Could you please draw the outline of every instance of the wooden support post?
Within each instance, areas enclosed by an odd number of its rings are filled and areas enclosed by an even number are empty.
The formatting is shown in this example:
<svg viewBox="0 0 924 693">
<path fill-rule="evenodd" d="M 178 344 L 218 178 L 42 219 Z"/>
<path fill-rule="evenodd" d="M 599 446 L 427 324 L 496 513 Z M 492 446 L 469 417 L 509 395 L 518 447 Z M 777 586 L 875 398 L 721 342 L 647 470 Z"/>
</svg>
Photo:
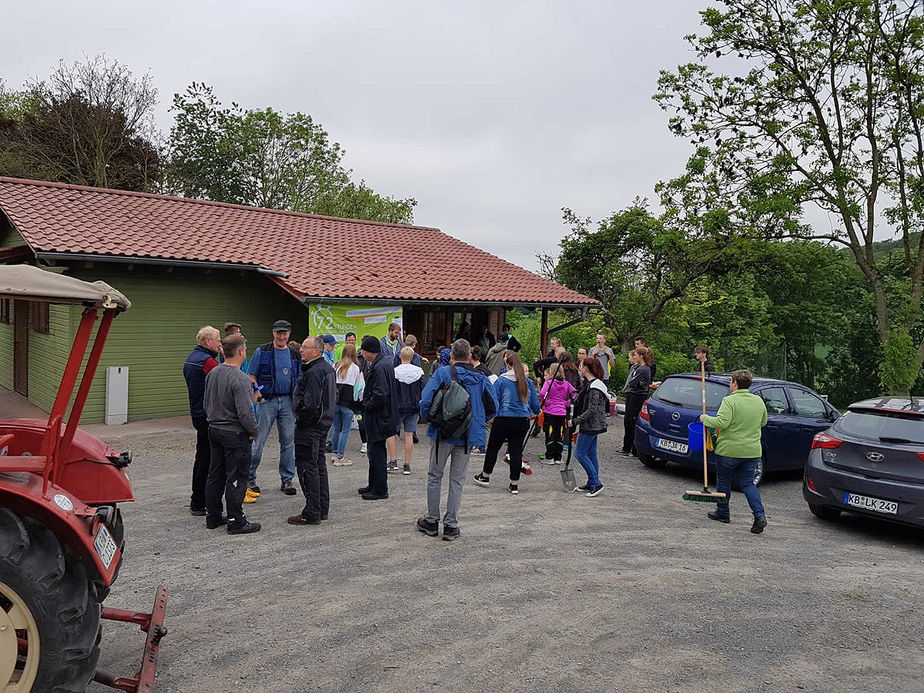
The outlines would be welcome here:
<svg viewBox="0 0 924 693">
<path fill-rule="evenodd" d="M 540 342 L 540 350 L 539 359 L 544 358 L 548 348 L 548 308 L 543 307 L 541 313 Z"/>
</svg>

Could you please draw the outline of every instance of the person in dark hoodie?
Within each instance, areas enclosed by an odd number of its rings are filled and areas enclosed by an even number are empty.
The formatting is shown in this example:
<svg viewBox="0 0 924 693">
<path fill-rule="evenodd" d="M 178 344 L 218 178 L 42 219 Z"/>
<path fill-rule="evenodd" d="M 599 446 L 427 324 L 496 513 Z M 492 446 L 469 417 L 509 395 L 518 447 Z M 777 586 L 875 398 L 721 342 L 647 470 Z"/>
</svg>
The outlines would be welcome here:
<svg viewBox="0 0 924 693">
<path fill-rule="evenodd" d="M 401 423 L 398 407 L 398 382 L 395 377 L 392 356 L 382 352 L 380 341 L 373 336 L 365 336 L 361 343 L 362 356 L 369 365 L 365 380 L 363 399 L 363 417 L 369 463 L 368 485 L 358 490 L 364 500 L 388 499 L 387 468 L 387 451 L 386 442 L 389 437 L 396 436 Z"/>
<path fill-rule="evenodd" d="M 189 508 L 193 516 L 206 516 L 205 492 L 210 464 L 210 447 L 207 416 L 203 404 L 206 374 L 219 365 L 218 361 L 220 350 L 220 332 L 210 325 L 201 328 L 197 334 L 197 344 L 184 362 L 183 373 L 187 385 L 192 423 L 197 433 L 197 438 L 192 477 L 192 491 Z"/>
<path fill-rule="evenodd" d="M 304 340 L 300 348 L 302 364 L 294 395 L 295 435 L 295 451 L 296 469 L 306 502 L 301 513 L 288 517 L 287 523 L 293 525 L 315 525 L 328 518 L 330 500 L 326 458 L 324 447 L 328 433 L 333 422 L 337 398 L 336 377 L 334 371 L 323 357 L 324 343 L 320 337 L 310 336 Z"/>
<path fill-rule="evenodd" d="M 644 347 L 639 347 L 629 353 L 630 368 L 623 391 L 625 398 L 624 429 L 624 439 L 621 454 L 628 457 L 635 456 L 636 452 L 634 438 L 635 428 L 637 420 L 652 382 L 651 369 L 651 353 Z"/>
<path fill-rule="evenodd" d="M 413 437 L 417 429 L 419 414 L 419 404 L 423 387 L 423 371 L 421 367 L 412 363 L 415 354 L 413 348 L 407 345 L 400 351 L 401 364 L 393 370 L 398 384 L 399 412 L 404 430 L 404 455 L 403 474 L 408 476 L 411 472 L 411 463 L 414 442 Z"/>
<path fill-rule="evenodd" d="M 702 362 L 706 373 L 713 373 L 715 370 L 713 362 L 709 356 L 709 351 L 707 346 L 696 346 L 694 350 L 694 356 L 696 360 Z"/>
<path fill-rule="evenodd" d="M 580 427 L 574 451 L 575 456 L 588 475 L 588 480 L 585 485 L 575 488 L 574 492 L 584 492 L 587 497 L 596 497 L 604 490 L 599 478 L 599 464 L 597 454 L 597 436 L 607 430 L 606 414 L 609 406 L 608 390 L 603 378 L 604 374 L 603 368 L 597 359 L 587 358 L 581 363 L 581 375 L 588 384 L 578 396 L 573 417 L 568 427 L 571 431 L 576 426 Z"/>
</svg>

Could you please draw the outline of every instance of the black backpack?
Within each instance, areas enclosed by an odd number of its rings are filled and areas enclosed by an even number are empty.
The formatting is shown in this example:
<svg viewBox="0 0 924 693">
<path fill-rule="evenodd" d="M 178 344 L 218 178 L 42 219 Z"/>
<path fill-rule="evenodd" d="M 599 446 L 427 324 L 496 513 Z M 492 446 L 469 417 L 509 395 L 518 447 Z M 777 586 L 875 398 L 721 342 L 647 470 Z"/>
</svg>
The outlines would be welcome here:
<svg viewBox="0 0 924 693">
<path fill-rule="evenodd" d="M 465 440 L 472 421 L 471 399 L 469 393 L 458 380 L 455 366 L 450 364 L 451 380 L 441 385 L 434 395 L 429 412 L 430 419 L 436 428 L 440 437 L 446 439 L 461 439 Z"/>
</svg>

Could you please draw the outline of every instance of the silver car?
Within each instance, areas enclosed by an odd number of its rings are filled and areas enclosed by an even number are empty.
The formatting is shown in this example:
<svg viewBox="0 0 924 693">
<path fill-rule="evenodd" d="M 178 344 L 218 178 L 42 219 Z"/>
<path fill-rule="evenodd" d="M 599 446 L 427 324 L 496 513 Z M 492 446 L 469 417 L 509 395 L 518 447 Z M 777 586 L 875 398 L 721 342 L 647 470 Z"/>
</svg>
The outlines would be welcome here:
<svg viewBox="0 0 924 693">
<path fill-rule="evenodd" d="M 827 430 L 815 436 L 804 474 L 803 495 L 812 513 L 823 519 L 835 519 L 843 510 L 924 528 L 924 402 L 915 398 L 884 397 L 851 404 L 846 413 Z"/>
</svg>

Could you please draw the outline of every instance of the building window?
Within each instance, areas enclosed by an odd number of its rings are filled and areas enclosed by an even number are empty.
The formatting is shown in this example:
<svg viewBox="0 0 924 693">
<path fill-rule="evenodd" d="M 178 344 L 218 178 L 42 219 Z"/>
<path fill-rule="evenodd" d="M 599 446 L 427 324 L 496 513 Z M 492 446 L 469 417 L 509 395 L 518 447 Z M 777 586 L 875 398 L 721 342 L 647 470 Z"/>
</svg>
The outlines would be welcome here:
<svg viewBox="0 0 924 693">
<path fill-rule="evenodd" d="M 34 332 L 46 334 L 50 332 L 49 309 L 50 304 L 43 302 L 31 302 L 31 325 Z"/>
<path fill-rule="evenodd" d="M 422 352 L 437 352 L 445 345 L 446 335 L 446 314 L 444 310 L 438 310 L 434 311 L 422 311 L 421 332 L 419 339 L 420 348 Z"/>
<path fill-rule="evenodd" d="M 7 324 L 11 324 L 11 299 L 5 298 L 0 299 L 0 323 Z"/>
</svg>

